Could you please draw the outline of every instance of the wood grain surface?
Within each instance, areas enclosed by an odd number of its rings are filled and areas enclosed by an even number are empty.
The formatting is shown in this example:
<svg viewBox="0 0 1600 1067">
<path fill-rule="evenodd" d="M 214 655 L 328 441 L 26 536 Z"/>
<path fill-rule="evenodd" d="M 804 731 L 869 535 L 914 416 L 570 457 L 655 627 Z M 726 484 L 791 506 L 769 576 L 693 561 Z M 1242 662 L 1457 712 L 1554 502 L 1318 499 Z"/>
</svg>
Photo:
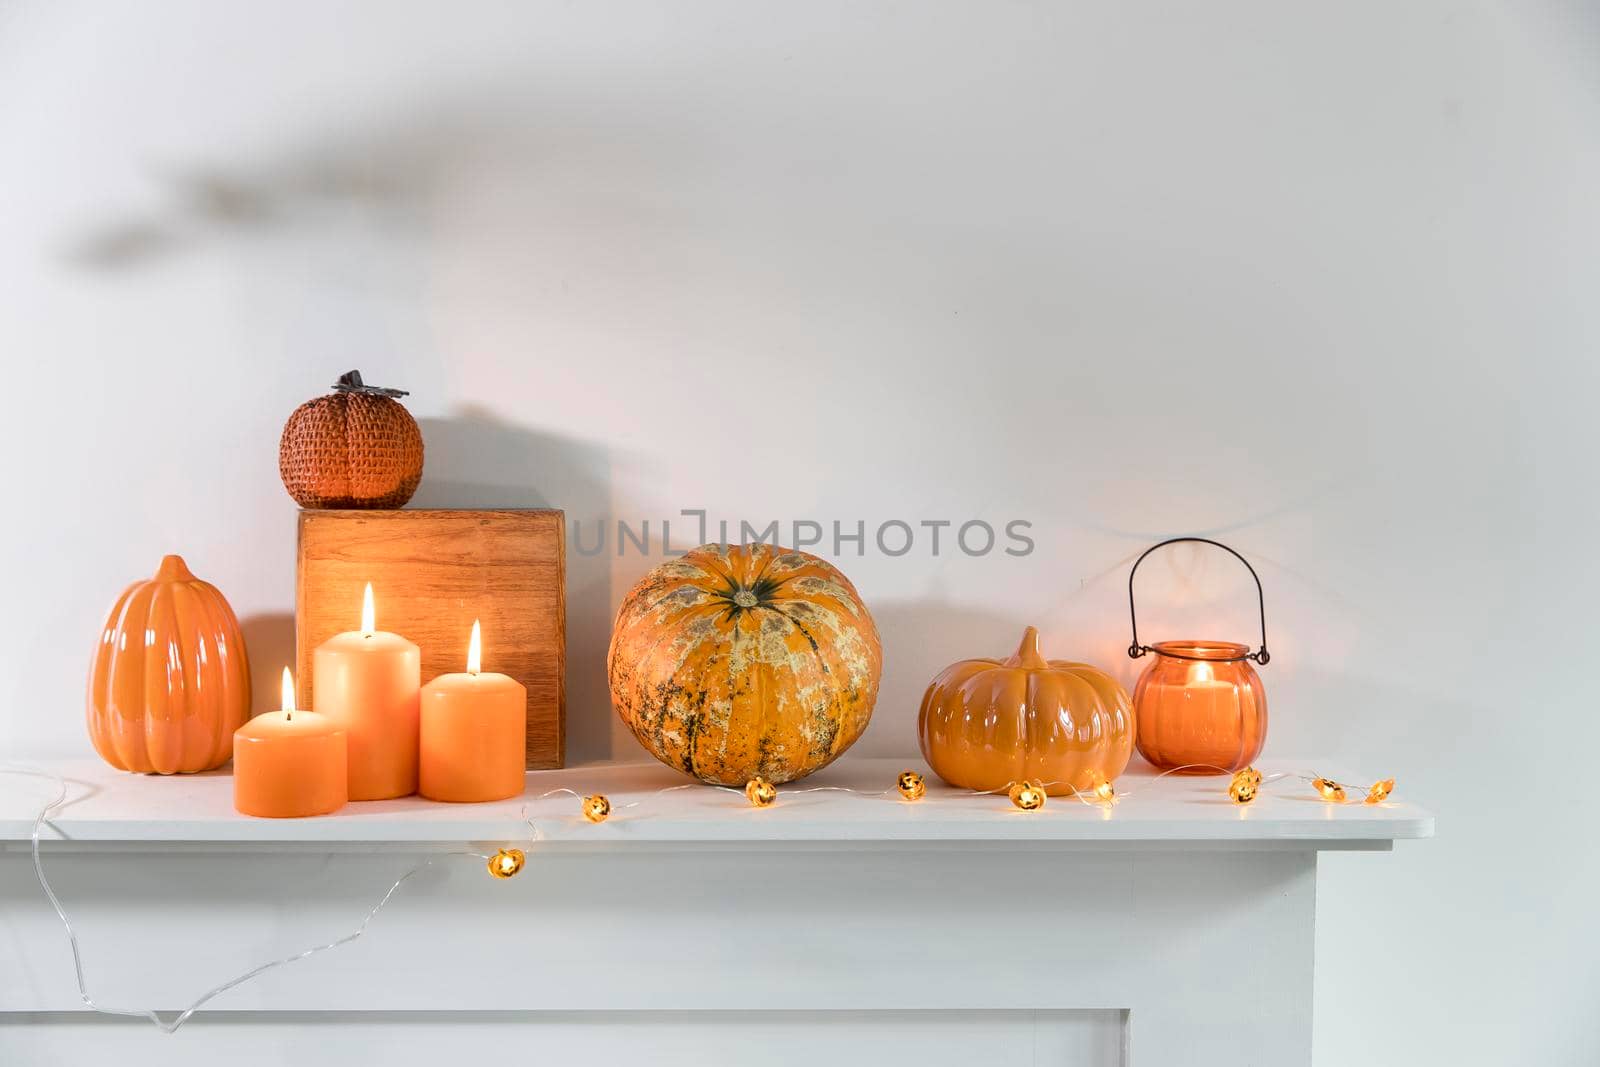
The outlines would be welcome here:
<svg viewBox="0 0 1600 1067">
<path fill-rule="evenodd" d="M 420 647 L 423 684 L 440 674 L 463 671 L 472 621 L 482 621 L 484 670 L 507 674 L 528 688 L 526 764 L 531 770 L 561 767 L 564 763 L 565 691 L 564 513 L 558 510 L 412 510 L 305 510 L 299 517 L 296 616 L 298 699 L 301 707 L 315 707 L 310 658 L 314 649 L 333 634 L 359 628 L 363 586 L 370 581 L 374 589 L 377 629 L 401 634 Z"/>
</svg>

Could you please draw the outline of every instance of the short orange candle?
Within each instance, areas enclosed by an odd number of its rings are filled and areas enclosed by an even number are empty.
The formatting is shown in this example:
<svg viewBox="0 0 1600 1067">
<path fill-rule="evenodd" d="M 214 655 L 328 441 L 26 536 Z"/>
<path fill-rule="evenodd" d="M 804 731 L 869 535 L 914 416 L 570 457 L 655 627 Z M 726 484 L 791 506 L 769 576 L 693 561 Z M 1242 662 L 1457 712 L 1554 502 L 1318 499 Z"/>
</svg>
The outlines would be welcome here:
<svg viewBox="0 0 1600 1067">
<path fill-rule="evenodd" d="M 266 713 L 249 720 L 233 734 L 234 784 L 234 806 L 240 813 L 260 817 L 285 818 L 329 814 L 347 803 L 346 734 L 323 715 L 294 709 L 294 683 L 287 667 L 282 675 L 283 711 Z"/>
<path fill-rule="evenodd" d="M 418 780 L 418 727 L 421 655 L 417 646 L 399 635 L 377 631 L 371 584 L 365 588 L 361 629 L 334 635 L 313 652 L 313 702 L 317 710 L 347 732 L 349 799 L 354 800 L 386 799 L 416 793 Z"/>
<path fill-rule="evenodd" d="M 481 673 L 481 631 L 475 620 L 470 637 L 466 672 L 441 675 L 423 687 L 421 697 L 420 756 L 420 791 L 423 796 L 440 801 L 477 802 L 504 799 L 522 794 L 525 780 L 526 688 L 505 674 Z"/>
</svg>

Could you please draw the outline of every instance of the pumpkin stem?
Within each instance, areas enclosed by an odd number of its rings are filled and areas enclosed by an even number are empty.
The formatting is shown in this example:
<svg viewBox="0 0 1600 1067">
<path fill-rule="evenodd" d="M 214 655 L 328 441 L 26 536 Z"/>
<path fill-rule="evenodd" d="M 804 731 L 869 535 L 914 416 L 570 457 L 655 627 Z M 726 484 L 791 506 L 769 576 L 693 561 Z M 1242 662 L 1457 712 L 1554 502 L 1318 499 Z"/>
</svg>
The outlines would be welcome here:
<svg viewBox="0 0 1600 1067">
<path fill-rule="evenodd" d="M 165 582 L 193 580 L 193 576 L 180 555 L 174 554 L 164 555 L 153 580 Z"/>
<path fill-rule="evenodd" d="M 1048 667 L 1048 662 L 1041 653 L 1038 630 L 1033 626 L 1028 626 L 1025 630 L 1019 647 L 1007 665 L 1031 669 L 1042 669 Z"/>
<path fill-rule="evenodd" d="M 395 398 L 407 396 L 409 391 L 377 386 L 367 385 L 363 380 L 359 370 L 353 370 L 340 376 L 333 388 L 336 393 L 354 393 Z"/>
</svg>

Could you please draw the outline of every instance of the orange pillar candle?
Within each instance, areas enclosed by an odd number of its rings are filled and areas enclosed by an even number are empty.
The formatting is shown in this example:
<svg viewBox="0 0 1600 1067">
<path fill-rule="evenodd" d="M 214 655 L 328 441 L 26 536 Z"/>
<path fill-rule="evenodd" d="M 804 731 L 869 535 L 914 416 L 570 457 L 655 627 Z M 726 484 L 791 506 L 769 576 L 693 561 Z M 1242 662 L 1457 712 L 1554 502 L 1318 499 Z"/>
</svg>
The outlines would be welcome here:
<svg viewBox="0 0 1600 1067">
<path fill-rule="evenodd" d="M 233 734 L 234 784 L 234 806 L 240 813 L 254 816 L 280 818 L 320 815 L 339 810 L 347 801 L 346 734 L 324 716 L 313 712 L 295 710 L 293 680 L 287 667 L 282 676 L 282 711 L 266 713 L 249 720 Z"/>
<path fill-rule="evenodd" d="M 420 791 L 423 796 L 440 801 L 475 802 L 504 799 L 521 794 L 525 786 L 526 688 L 505 674 L 481 673 L 481 634 L 478 621 L 474 622 L 469 643 L 466 673 L 450 673 L 431 680 L 422 690 L 420 740 Z"/>
<path fill-rule="evenodd" d="M 345 730 L 348 742 L 349 799 L 372 800 L 404 796 L 416 792 L 418 779 L 418 727 L 421 654 L 417 646 L 399 635 L 377 631 L 371 584 L 365 586 L 361 629 L 334 635 L 313 652 L 313 698 L 315 709 Z"/>
</svg>

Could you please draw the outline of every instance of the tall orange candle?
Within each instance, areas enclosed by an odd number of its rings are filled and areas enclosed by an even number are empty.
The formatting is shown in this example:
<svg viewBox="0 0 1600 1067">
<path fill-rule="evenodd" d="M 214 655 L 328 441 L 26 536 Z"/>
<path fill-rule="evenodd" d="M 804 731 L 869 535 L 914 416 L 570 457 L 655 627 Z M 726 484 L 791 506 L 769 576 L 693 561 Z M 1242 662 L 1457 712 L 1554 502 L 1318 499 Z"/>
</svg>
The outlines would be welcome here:
<svg viewBox="0 0 1600 1067">
<path fill-rule="evenodd" d="M 347 731 L 349 799 L 373 801 L 416 793 L 418 778 L 418 728 L 421 655 L 417 646 L 399 635 L 377 631 L 371 583 L 364 592 L 361 629 L 338 634 L 323 643 L 313 652 L 313 700 L 316 710 Z"/>
<path fill-rule="evenodd" d="M 525 778 L 526 688 L 505 674 L 481 673 L 481 630 L 475 620 L 469 642 L 466 673 L 451 673 L 435 678 L 422 688 L 420 738 L 420 793 L 430 799 L 459 802 L 477 802 L 504 799 L 522 794 Z"/>
<path fill-rule="evenodd" d="M 282 711 L 266 713 L 249 720 L 233 734 L 235 809 L 246 815 L 280 818 L 320 815 L 339 810 L 347 801 L 347 750 L 345 733 L 321 714 L 295 710 L 293 680 L 287 667 L 282 674 Z"/>
</svg>

